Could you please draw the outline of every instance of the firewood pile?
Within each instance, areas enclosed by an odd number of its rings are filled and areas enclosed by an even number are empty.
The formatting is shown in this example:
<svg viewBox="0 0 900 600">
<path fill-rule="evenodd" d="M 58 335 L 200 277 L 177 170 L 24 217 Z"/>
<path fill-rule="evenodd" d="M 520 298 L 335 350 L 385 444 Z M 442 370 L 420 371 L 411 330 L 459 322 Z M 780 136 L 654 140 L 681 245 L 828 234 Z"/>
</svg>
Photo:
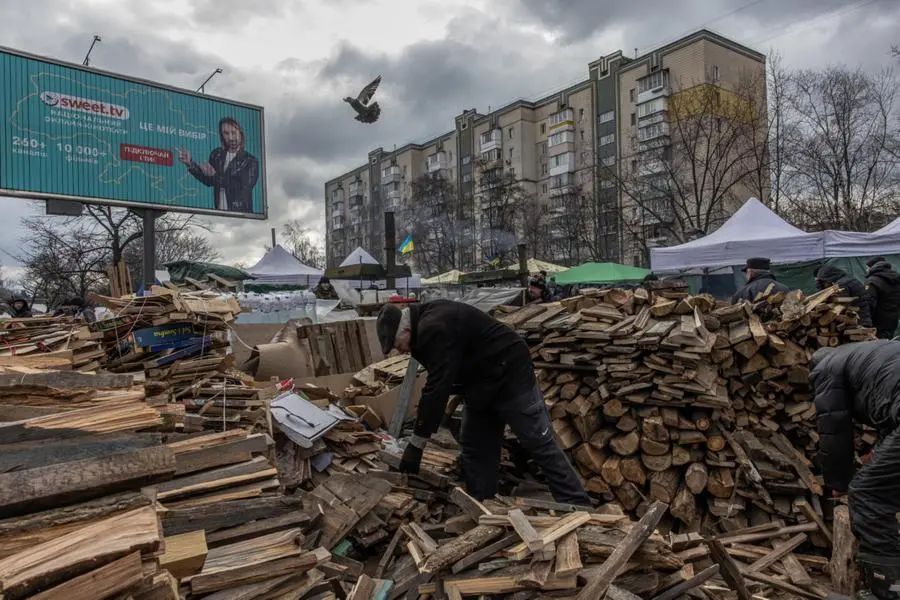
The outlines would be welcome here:
<svg viewBox="0 0 900 600">
<path fill-rule="evenodd" d="M 797 506 L 805 502 L 819 518 L 822 486 L 811 470 L 808 452 L 816 447 L 815 410 L 808 378 L 810 358 L 815 349 L 874 338 L 874 330 L 858 327 L 855 307 L 833 287 L 804 299 L 800 291 L 765 297 L 752 304 L 724 305 L 707 296 L 692 297 L 683 292 L 650 294 L 645 290 L 598 290 L 558 303 L 526 306 L 501 318 L 524 334 L 530 343 L 537 373 L 559 442 L 573 456 L 590 492 L 641 515 L 654 500 L 672 504 L 670 512 L 686 531 L 700 523 L 701 533 L 726 532 L 780 519 L 805 523 L 812 517 Z"/>
<path fill-rule="evenodd" d="M 37 317 L 37 318 L 0 319 L 0 367 L 14 365 L 35 368 L 50 368 L 62 370 L 74 370 L 91 371 L 101 366 L 106 356 L 102 345 L 90 331 L 76 323 L 72 317 Z"/>
</svg>

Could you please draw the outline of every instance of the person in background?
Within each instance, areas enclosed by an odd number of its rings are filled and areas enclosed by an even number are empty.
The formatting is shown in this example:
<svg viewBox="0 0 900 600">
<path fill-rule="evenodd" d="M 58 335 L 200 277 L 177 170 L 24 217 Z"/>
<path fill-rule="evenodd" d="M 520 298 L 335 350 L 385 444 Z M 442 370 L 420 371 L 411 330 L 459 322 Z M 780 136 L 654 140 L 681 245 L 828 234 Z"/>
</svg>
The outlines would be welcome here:
<svg viewBox="0 0 900 600">
<path fill-rule="evenodd" d="M 402 353 L 410 353 L 427 371 L 427 379 L 419 403 L 412 437 L 406 447 L 400 466 L 400 472 L 418 474 L 425 445 L 442 423 L 450 395 L 458 385 L 466 403 L 459 438 L 462 449 L 463 476 L 468 493 L 478 500 L 492 499 L 497 492 L 502 447 L 507 424 L 544 473 L 556 502 L 588 506 L 592 505 L 577 474 L 556 440 L 542 393 L 537 384 L 528 346 L 514 330 L 471 305 L 449 300 L 435 300 L 401 309 L 392 303 L 383 306 L 377 319 L 376 330 L 385 356 L 395 349 Z"/>
<path fill-rule="evenodd" d="M 96 319 L 93 308 L 86 304 L 82 298 L 78 297 L 73 297 L 64 301 L 62 305 L 54 311 L 53 316 L 67 316 L 82 320 L 88 323 L 93 323 Z"/>
<path fill-rule="evenodd" d="M 872 258 L 866 263 L 867 271 L 865 286 L 868 292 L 873 325 L 877 331 L 877 336 L 881 339 L 889 339 L 893 338 L 900 320 L 900 276 L 885 258 L 880 256 Z"/>
<path fill-rule="evenodd" d="M 868 591 L 861 592 L 855 597 L 885 600 L 900 600 L 900 499 L 900 342 L 877 340 L 820 349 L 812 356 L 810 377 L 814 390 L 820 453 L 825 484 L 834 498 L 848 498 L 852 531 L 859 542 L 857 561 Z M 854 440 L 855 424 L 869 425 L 877 430 L 879 441 L 862 468 L 854 473 Z"/>
<path fill-rule="evenodd" d="M 9 303 L 9 307 L 8 311 L 12 318 L 32 318 L 33 314 L 32 310 L 26 299 L 22 297 L 14 297 Z"/>
<path fill-rule="evenodd" d="M 317 299 L 330 300 L 338 300 L 339 297 L 335 289 L 331 283 L 328 277 L 323 276 L 313 291 Z"/>
<path fill-rule="evenodd" d="M 771 284 L 771 294 L 790 291 L 787 286 L 777 281 L 775 277 L 770 271 L 771 265 L 770 259 L 762 257 L 747 258 L 746 266 L 742 269 L 745 274 L 746 284 L 732 296 L 731 303 L 735 304 L 741 301 L 755 301 L 757 296 L 766 292 Z"/>
<path fill-rule="evenodd" d="M 870 296 L 863 283 L 837 266 L 830 264 L 819 266 L 815 274 L 817 290 L 823 290 L 835 284 L 840 286 L 842 296 L 855 298 L 854 305 L 858 307 L 859 313 L 859 324 L 863 327 L 873 327 L 872 318 Z"/>
</svg>

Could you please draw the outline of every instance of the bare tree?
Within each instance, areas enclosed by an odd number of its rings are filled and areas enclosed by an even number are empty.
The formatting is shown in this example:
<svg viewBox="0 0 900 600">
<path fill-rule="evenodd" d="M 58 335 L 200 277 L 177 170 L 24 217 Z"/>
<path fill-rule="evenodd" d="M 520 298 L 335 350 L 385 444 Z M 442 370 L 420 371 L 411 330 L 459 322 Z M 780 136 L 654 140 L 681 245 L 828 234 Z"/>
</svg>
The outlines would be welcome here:
<svg viewBox="0 0 900 600">
<path fill-rule="evenodd" d="M 869 231 L 876 229 L 895 216 L 900 208 L 898 189 L 900 182 L 900 167 L 895 151 L 899 144 L 895 121 L 897 105 L 897 80 L 889 70 L 874 74 L 857 69 L 832 67 L 821 71 L 803 70 L 792 74 L 789 81 L 788 103 L 794 125 L 788 136 L 789 151 L 785 167 L 791 171 L 790 189 L 785 191 L 785 213 L 797 225 L 808 230 L 834 229 Z"/>
<path fill-rule="evenodd" d="M 143 280 L 142 245 L 143 231 L 142 220 L 128 211 L 106 207 L 87 206 L 87 215 L 64 219 L 33 217 L 22 219 L 27 233 L 22 242 L 17 259 L 26 267 L 22 285 L 33 299 L 35 293 L 52 305 L 67 296 L 76 295 L 82 297 L 91 291 L 106 292 L 106 266 L 125 260 L 131 273 L 133 287 Z M 215 260 L 219 254 L 201 232 L 206 226 L 191 215 L 167 214 L 156 220 L 156 268 L 178 259 L 202 261 Z"/>
<path fill-rule="evenodd" d="M 433 275 L 460 267 L 463 262 L 463 254 L 467 239 L 472 236 L 471 217 L 464 211 L 456 185 L 438 172 L 423 175 L 410 182 L 410 208 L 400 215 L 400 221 L 406 233 L 412 236 L 415 248 L 411 258 L 415 263 L 418 270 Z"/>
<path fill-rule="evenodd" d="M 518 206 L 516 214 L 517 228 L 521 233 L 521 240 L 526 246 L 527 252 L 532 258 L 541 259 L 552 259 L 554 254 L 554 242 L 550 228 L 551 224 L 551 213 L 548 207 L 532 198 L 527 199 L 531 201 L 524 202 Z"/>
<path fill-rule="evenodd" d="M 324 247 L 314 241 L 311 234 L 311 229 L 299 220 L 293 220 L 283 225 L 283 234 L 286 240 L 287 249 L 296 258 L 307 265 L 319 269 L 324 269 L 326 261 Z"/>
<path fill-rule="evenodd" d="M 477 242 L 483 261 L 492 264 L 506 264 L 516 259 L 517 251 L 517 239 L 516 226 L 518 207 L 525 203 L 536 201 L 526 193 L 513 172 L 504 169 L 499 155 L 493 160 L 479 159 L 476 163 L 476 182 L 481 199 L 480 222 L 476 232 Z"/>
<path fill-rule="evenodd" d="M 713 231 L 740 205 L 755 188 L 766 187 L 760 178 L 764 170 L 766 150 L 760 146 L 760 105 L 764 102 L 759 83 L 749 77 L 732 91 L 706 82 L 685 88 L 669 97 L 668 120 L 663 112 L 640 114 L 639 133 L 633 144 L 636 153 L 625 157 L 631 166 L 624 165 L 619 175 L 614 176 L 625 200 L 621 225 L 646 261 L 651 247 L 660 243 L 682 243 Z"/>
</svg>

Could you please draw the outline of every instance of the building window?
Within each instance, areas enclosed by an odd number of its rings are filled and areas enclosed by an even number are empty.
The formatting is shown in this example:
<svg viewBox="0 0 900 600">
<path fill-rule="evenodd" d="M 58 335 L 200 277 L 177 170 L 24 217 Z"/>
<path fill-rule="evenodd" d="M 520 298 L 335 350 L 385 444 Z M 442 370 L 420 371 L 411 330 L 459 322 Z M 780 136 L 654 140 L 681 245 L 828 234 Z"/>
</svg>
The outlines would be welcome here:
<svg viewBox="0 0 900 600">
<path fill-rule="evenodd" d="M 714 82 L 718 82 L 720 77 L 720 73 L 719 68 L 717 65 L 713 65 L 712 70 L 712 81 Z"/>
<path fill-rule="evenodd" d="M 600 185 L 601 189 L 610 189 L 616 186 L 613 180 L 607 179 L 605 179 L 601 181 Z"/>
<path fill-rule="evenodd" d="M 581 160 L 582 164 L 589 164 L 590 160 L 590 152 L 582 152 L 581 155 Z"/>
<path fill-rule="evenodd" d="M 546 176 L 548 172 L 548 165 L 545 163 L 543 163 L 542 166 L 542 175 Z"/>
<path fill-rule="evenodd" d="M 514 148 L 510 147 L 508 150 L 508 158 L 511 160 L 513 157 Z"/>
<path fill-rule="evenodd" d="M 469 155 L 462 157 L 462 164 L 465 165 L 469 165 L 471 162 L 471 156 Z"/>
<path fill-rule="evenodd" d="M 641 93 L 658 89 L 668 85 L 668 70 L 657 71 L 639 80 L 638 81 L 638 88 Z"/>
<path fill-rule="evenodd" d="M 614 120 L 615 116 L 615 111 L 608 111 L 601 114 L 598 119 L 599 123 L 606 123 Z"/>
<path fill-rule="evenodd" d="M 615 156 L 608 156 L 601 159 L 601 165 L 606 167 L 610 167 L 614 166 L 616 160 Z"/>
<path fill-rule="evenodd" d="M 472 175 L 469 173 L 465 173 L 467 174 L 463 174 L 462 179 L 463 182 L 466 183 L 471 182 L 472 178 Z"/>
<path fill-rule="evenodd" d="M 574 132 L 570 131 L 560 131 L 551 135 L 548 139 L 548 146 L 551 147 L 566 143 L 574 143 Z"/>
<path fill-rule="evenodd" d="M 664 97 L 660 97 L 647 102 L 643 103 L 638 106 L 638 118 L 644 118 L 657 113 L 665 111 L 667 108 L 667 99 Z"/>
<path fill-rule="evenodd" d="M 565 153 L 550 157 L 550 168 L 554 168 L 563 166 L 567 166 L 571 164 L 570 159 L 570 153 Z"/>
<path fill-rule="evenodd" d="M 636 123 L 636 113 L 631 113 L 630 118 L 630 122 L 633 127 Z"/>
<path fill-rule="evenodd" d="M 615 141 L 615 134 L 610 134 L 602 136 L 601 135 L 600 141 L 600 145 L 602 146 L 614 143 Z"/>
<path fill-rule="evenodd" d="M 585 139 L 585 132 L 583 129 L 580 131 L 580 135 L 581 141 L 584 141 Z"/>
<path fill-rule="evenodd" d="M 552 127 L 556 126 L 569 121 L 573 121 L 574 119 L 573 113 L 572 109 L 564 109 L 560 111 L 551 115 L 549 119 L 550 125 Z"/>
<path fill-rule="evenodd" d="M 579 111 L 579 120 L 582 120 L 584 116 L 584 108 L 580 108 Z"/>
<path fill-rule="evenodd" d="M 633 88 L 629 90 L 629 99 L 631 103 L 635 102 L 635 89 Z"/>
<path fill-rule="evenodd" d="M 542 186 L 542 192 L 543 194 L 547 194 L 548 188 L 547 184 L 545 182 Z"/>
<path fill-rule="evenodd" d="M 509 128 L 508 129 L 508 139 L 512 139 L 513 137 L 513 128 L 511 127 Z"/>
<path fill-rule="evenodd" d="M 540 126 L 540 132 L 543 136 L 546 132 L 546 125 L 545 123 L 541 123 Z"/>
</svg>

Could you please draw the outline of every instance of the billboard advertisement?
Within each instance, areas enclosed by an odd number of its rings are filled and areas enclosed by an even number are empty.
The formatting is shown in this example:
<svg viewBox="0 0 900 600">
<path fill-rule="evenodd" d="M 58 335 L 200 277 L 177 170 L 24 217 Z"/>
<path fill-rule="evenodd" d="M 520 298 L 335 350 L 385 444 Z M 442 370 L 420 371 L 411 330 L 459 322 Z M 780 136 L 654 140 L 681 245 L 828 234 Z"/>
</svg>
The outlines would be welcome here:
<svg viewBox="0 0 900 600">
<path fill-rule="evenodd" d="M 260 219 L 267 216 L 264 145 L 264 116 L 262 108 L 34 56 L 0 47 L 0 195 L 92 203 Z"/>
</svg>

